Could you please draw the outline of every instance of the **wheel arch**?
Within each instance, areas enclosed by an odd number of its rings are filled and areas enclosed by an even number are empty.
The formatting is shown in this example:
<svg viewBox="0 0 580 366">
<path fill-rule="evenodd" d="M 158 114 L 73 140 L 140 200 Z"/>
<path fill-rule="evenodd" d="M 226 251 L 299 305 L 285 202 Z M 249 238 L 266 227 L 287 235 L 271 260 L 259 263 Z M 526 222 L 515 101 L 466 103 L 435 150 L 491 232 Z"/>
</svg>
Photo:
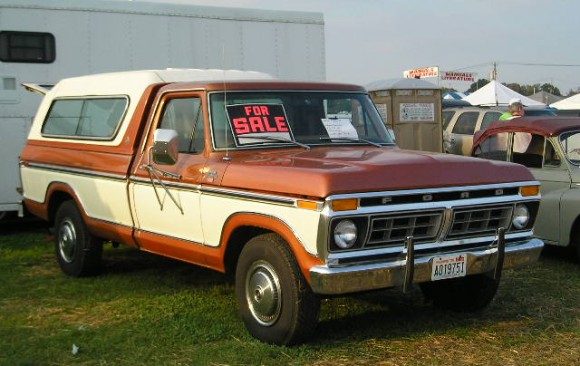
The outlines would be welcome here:
<svg viewBox="0 0 580 366">
<path fill-rule="evenodd" d="M 84 219 L 86 219 L 86 214 L 79 200 L 77 195 L 74 190 L 71 186 L 65 183 L 59 182 L 54 182 L 49 185 L 47 192 L 46 197 L 47 206 L 47 219 L 51 227 L 54 225 L 57 212 L 62 203 L 69 200 L 73 200 L 79 211 Z"/>
<path fill-rule="evenodd" d="M 252 238 L 259 235 L 269 233 L 274 233 L 280 236 L 289 246 L 305 278 L 310 284 L 310 268 L 323 262 L 320 259 L 307 251 L 292 229 L 284 222 L 278 218 L 261 214 L 251 213 L 238 213 L 229 217 L 224 226 L 220 243 L 224 251 L 223 258 L 225 273 L 235 273 L 237 260 L 245 244 Z"/>
</svg>

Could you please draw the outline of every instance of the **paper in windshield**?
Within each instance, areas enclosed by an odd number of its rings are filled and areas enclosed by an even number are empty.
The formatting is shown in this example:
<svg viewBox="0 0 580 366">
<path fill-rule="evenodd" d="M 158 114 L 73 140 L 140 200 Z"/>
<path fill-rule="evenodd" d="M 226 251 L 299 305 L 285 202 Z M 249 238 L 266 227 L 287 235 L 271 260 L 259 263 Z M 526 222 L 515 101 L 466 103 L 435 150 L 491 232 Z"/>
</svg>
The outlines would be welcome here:
<svg viewBox="0 0 580 366">
<path fill-rule="evenodd" d="M 322 122 L 331 140 L 332 139 L 353 139 L 358 140 L 358 134 L 356 130 L 352 124 L 351 125 L 350 119 L 344 118 L 331 118 L 329 119 L 322 119 Z"/>
</svg>

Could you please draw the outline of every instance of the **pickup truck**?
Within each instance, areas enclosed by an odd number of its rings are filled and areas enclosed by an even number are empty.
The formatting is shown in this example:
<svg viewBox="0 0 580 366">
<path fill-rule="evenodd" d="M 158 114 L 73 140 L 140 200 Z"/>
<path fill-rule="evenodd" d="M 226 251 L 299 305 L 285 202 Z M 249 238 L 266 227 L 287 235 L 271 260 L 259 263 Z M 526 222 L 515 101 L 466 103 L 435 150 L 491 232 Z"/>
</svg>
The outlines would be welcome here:
<svg viewBox="0 0 580 366">
<path fill-rule="evenodd" d="M 434 305 L 462 311 L 483 309 L 495 296 L 503 269 L 536 262 L 544 244 L 532 234 L 540 198 L 539 184 L 525 167 L 511 163 L 398 149 L 364 87 L 343 84 L 281 81 L 260 73 L 231 70 L 185 70 L 169 69 L 89 75 L 62 80 L 45 93 L 21 156 L 20 168 L 24 203 L 30 212 L 49 222 L 54 229 L 56 258 L 63 272 L 74 277 L 96 275 L 102 268 L 103 244 L 122 244 L 233 275 L 241 317 L 251 335 L 268 343 L 287 345 L 301 343 L 315 332 L 322 297 L 391 288 L 407 291 L 417 285 Z"/>
</svg>

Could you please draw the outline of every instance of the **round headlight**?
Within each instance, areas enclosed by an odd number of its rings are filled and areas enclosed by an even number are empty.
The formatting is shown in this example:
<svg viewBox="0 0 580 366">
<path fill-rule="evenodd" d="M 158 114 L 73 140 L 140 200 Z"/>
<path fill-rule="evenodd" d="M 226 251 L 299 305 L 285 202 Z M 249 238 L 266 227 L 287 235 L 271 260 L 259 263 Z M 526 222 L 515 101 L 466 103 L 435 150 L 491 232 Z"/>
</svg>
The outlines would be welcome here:
<svg viewBox="0 0 580 366">
<path fill-rule="evenodd" d="M 343 220 L 335 226 L 334 233 L 334 241 L 337 246 L 342 249 L 348 249 L 353 247 L 356 242 L 357 236 L 357 227 L 352 221 L 348 220 Z"/>
<path fill-rule="evenodd" d="M 515 209 L 515 210 L 512 221 L 513 226 L 517 229 L 524 229 L 528 224 L 530 220 L 530 215 L 529 210 L 526 205 L 520 204 L 518 204 Z"/>
</svg>

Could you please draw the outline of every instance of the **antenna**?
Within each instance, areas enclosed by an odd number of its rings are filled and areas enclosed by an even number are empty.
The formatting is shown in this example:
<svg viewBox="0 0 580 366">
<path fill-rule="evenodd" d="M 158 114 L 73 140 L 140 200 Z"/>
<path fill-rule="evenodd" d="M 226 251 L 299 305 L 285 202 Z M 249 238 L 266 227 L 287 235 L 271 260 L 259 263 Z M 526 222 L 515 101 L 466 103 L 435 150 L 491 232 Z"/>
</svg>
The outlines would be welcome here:
<svg viewBox="0 0 580 366">
<path fill-rule="evenodd" d="M 222 66 L 223 76 L 224 110 L 224 116 L 229 120 L 227 109 L 227 85 L 226 81 L 225 52 L 225 46 L 226 45 L 222 44 Z M 228 133 L 227 128 L 229 124 L 226 119 L 226 123 L 224 127 L 225 142 L 226 150 L 225 157 L 222 159 L 229 162 L 232 158 L 229 156 L 229 152 Z"/>
</svg>

